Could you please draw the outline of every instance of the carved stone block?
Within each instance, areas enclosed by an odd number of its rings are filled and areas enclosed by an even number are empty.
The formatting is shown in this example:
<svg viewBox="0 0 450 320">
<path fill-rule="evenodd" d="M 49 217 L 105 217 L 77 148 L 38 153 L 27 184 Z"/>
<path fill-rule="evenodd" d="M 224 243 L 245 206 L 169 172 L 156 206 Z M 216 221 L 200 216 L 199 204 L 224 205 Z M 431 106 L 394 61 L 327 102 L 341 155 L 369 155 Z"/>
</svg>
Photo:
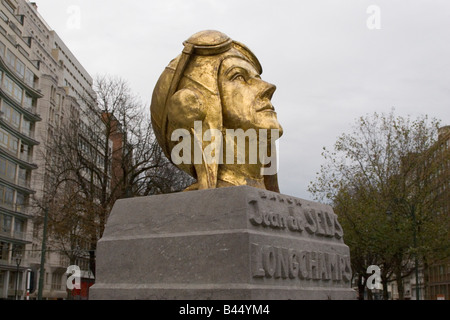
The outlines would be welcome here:
<svg viewBox="0 0 450 320">
<path fill-rule="evenodd" d="M 111 213 L 103 236 L 97 247 L 97 279 L 90 292 L 90 299 L 227 299 L 231 300 L 252 299 L 355 299 L 356 293 L 350 288 L 351 272 L 349 250 L 342 240 L 343 232 L 336 215 L 329 206 L 273 192 L 245 186 L 232 187 L 118 200 Z"/>
</svg>

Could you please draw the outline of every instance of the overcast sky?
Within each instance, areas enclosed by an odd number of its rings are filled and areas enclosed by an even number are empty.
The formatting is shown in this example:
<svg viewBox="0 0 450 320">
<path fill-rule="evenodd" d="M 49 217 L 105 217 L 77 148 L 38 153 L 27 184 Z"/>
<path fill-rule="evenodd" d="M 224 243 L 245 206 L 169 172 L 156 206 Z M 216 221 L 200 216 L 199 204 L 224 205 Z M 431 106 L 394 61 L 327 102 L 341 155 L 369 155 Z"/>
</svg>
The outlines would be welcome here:
<svg viewBox="0 0 450 320">
<path fill-rule="evenodd" d="M 263 67 L 263 79 L 276 85 L 277 89 L 272 100 L 284 130 L 279 149 L 280 161 L 279 182 L 282 193 L 306 199 L 313 199 L 306 189 L 323 162 L 321 155 L 323 147 L 331 148 L 341 133 L 348 132 L 357 117 L 376 112 L 388 112 L 394 107 L 397 115 L 415 117 L 425 114 L 441 120 L 443 125 L 450 125 L 450 1 L 446 0 L 387 0 L 383 1 L 347 0 L 264 1 L 228 0 L 154 0 L 150 1 L 96 0 L 37 0 L 38 10 L 92 76 L 103 74 L 117 75 L 127 80 L 134 92 L 149 106 L 155 83 L 168 62 L 182 52 L 182 42 L 198 31 L 209 29 L 218 30 L 247 45 L 259 59 Z"/>
</svg>

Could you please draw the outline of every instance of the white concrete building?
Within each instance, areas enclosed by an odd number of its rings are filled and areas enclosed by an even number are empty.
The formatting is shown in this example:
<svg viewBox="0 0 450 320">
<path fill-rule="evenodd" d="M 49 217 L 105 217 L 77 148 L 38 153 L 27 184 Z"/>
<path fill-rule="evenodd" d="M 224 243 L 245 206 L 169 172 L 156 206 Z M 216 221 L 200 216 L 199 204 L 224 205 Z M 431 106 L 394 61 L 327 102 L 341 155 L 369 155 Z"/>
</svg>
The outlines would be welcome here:
<svg viewBox="0 0 450 320">
<path fill-rule="evenodd" d="M 7 114 L 7 118 L 0 118 L 0 139 L 5 136 L 6 145 L 0 145 L 0 299 L 27 298 L 26 281 L 28 273 L 33 275 L 32 280 L 35 290 L 27 296 L 32 299 L 37 297 L 41 259 L 42 235 L 42 221 L 34 218 L 38 216 L 38 209 L 30 207 L 33 199 L 42 199 L 45 194 L 49 176 L 46 170 L 45 159 L 52 156 L 46 147 L 53 134 L 69 123 L 76 123 L 82 128 L 92 128 L 92 119 L 98 116 L 92 78 L 57 34 L 40 15 L 36 4 L 25 0 L 0 0 L 0 71 L 2 83 L 0 94 L 0 105 L 2 116 Z M 67 297 L 66 284 L 66 272 L 70 260 L 48 239 L 42 297 L 46 299 L 61 299 Z M 82 277 L 91 278 L 86 258 L 77 260 L 82 272 Z M 20 265 L 17 269 L 16 256 L 21 258 Z"/>
</svg>

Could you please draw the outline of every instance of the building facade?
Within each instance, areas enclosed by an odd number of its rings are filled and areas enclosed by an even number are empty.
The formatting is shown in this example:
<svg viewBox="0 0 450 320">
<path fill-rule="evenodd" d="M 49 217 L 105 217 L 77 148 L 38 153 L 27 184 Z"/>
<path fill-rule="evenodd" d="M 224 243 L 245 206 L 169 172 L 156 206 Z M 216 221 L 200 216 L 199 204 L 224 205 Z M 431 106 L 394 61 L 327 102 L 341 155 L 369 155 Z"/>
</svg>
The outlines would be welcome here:
<svg viewBox="0 0 450 320">
<path fill-rule="evenodd" d="M 404 298 L 410 300 L 450 300 L 450 257 L 439 259 L 435 261 L 420 261 L 418 269 L 418 285 L 416 282 L 415 274 L 413 271 L 403 279 L 404 287 Z M 432 172 L 428 178 L 434 187 L 430 196 L 436 198 L 436 212 L 432 212 L 437 216 L 442 215 L 448 217 L 450 211 L 450 126 L 444 126 L 438 129 L 438 138 L 436 142 L 426 153 L 426 161 L 425 166 L 434 166 Z M 389 283 L 388 288 L 390 299 L 399 299 L 398 289 L 395 280 Z M 414 270 L 414 263 L 410 261 L 410 269 Z"/>
<path fill-rule="evenodd" d="M 438 134 L 437 148 L 433 157 L 442 158 L 440 166 L 434 178 L 438 181 L 439 185 L 438 193 L 440 194 L 441 203 L 440 204 L 440 212 L 437 213 L 449 217 L 450 213 L 450 134 L 450 125 L 440 127 Z M 445 259 L 441 259 L 437 261 L 433 261 L 424 269 L 425 283 L 425 290 L 424 295 L 426 299 L 437 300 L 450 300 L 450 256 Z"/>
<path fill-rule="evenodd" d="M 39 61 L 33 56 L 32 47 L 32 39 L 25 30 L 25 17 L 18 9 L 18 3 L 14 1 L 1 1 L 0 8 L 0 77 L 1 81 L 0 98 L 0 298 L 9 299 L 23 296 L 28 266 L 26 249 L 31 244 L 32 216 L 29 208 L 30 198 L 36 192 L 32 184 L 32 176 L 38 167 L 34 158 L 36 147 L 40 144 L 36 136 L 36 125 L 42 120 L 38 112 L 38 101 L 44 97 L 40 89 L 41 74 Z"/>
<path fill-rule="evenodd" d="M 58 35 L 42 18 L 35 3 L 24 0 L 0 0 L 0 160 L 0 299 L 37 299 L 41 261 L 43 230 L 43 208 L 54 178 L 51 173 L 51 165 L 61 160 L 48 146 L 59 132 L 70 125 L 80 128 L 78 139 L 81 150 L 94 157 L 94 161 L 100 168 L 103 164 L 104 151 L 98 150 L 92 154 L 92 146 L 102 133 L 100 112 L 97 107 L 92 78 Z M 94 278 L 89 268 L 89 245 L 80 240 L 76 247 L 80 253 L 75 261 L 71 261 L 50 235 L 46 247 L 42 299 L 63 299 L 68 297 L 66 282 L 68 265 L 72 263 L 80 267 L 82 279 L 91 284 Z M 112 139 L 109 143 L 111 153 L 113 144 Z M 90 173 L 85 171 L 86 180 Z"/>
</svg>

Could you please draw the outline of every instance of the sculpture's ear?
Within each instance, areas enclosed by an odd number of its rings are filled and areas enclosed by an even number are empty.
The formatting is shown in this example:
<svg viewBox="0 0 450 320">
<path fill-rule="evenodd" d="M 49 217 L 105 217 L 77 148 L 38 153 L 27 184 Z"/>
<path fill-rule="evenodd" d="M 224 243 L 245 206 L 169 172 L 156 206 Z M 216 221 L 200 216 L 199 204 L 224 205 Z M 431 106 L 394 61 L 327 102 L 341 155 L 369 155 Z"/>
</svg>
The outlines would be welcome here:
<svg viewBox="0 0 450 320">
<path fill-rule="evenodd" d="M 189 173 L 197 179 L 198 189 L 214 188 L 217 179 L 211 179 L 211 168 L 209 168 L 204 158 L 203 151 L 204 148 L 202 140 L 205 129 L 208 125 L 205 120 L 206 116 L 204 109 L 204 99 L 202 94 L 194 89 L 186 88 L 178 91 L 172 96 L 168 102 L 168 128 L 167 132 L 170 133 L 177 129 L 187 129 L 191 135 L 191 164 L 178 165 L 183 170 Z M 201 163 L 194 163 L 196 158 L 194 154 L 195 150 L 201 150 L 202 154 Z M 194 127 L 195 121 L 202 121 L 201 132 L 195 132 Z"/>
<path fill-rule="evenodd" d="M 177 91 L 169 100 L 167 105 L 168 111 L 168 122 L 171 127 L 176 127 L 173 129 L 182 128 L 193 127 L 194 121 L 202 121 L 205 117 L 203 106 L 201 93 L 196 90 L 186 88 Z"/>
</svg>

